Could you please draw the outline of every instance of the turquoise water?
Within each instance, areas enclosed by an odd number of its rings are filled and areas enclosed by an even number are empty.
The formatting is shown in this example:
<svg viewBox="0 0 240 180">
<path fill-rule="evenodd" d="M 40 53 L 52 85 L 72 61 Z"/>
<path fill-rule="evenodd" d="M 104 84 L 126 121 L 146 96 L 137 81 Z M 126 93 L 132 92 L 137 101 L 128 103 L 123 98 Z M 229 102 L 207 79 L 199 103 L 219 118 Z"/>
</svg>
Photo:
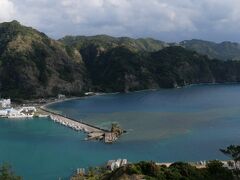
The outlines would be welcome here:
<svg viewBox="0 0 240 180">
<path fill-rule="evenodd" d="M 126 158 L 131 161 L 148 160 L 152 160 L 162 162 L 181 161 L 193 161 L 213 159 L 226 159 L 219 151 L 219 148 L 223 148 L 231 144 L 239 144 L 240 130 L 240 85 L 234 85 L 207 85 L 195 86 L 178 89 L 173 89 L 153 91 L 145 91 L 125 94 L 105 95 L 79 99 L 51 105 L 49 108 L 62 113 L 87 122 L 106 128 L 110 127 L 112 122 L 117 122 L 128 131 L 116 144 L 108 145 L 99 142 L 89 141 L 84 141 L 85 134 L 75 131 L 54 123 L 48 119 L 44 118 L 25 120 L 0 120 L 0 162 L 8 162 L 13 166 L 15 171 L 26 179 L 57 179 L 60 177 L 67 179 L 76 168 L 100 165 L 104 164 L 108 159 Z"/>
</svg>

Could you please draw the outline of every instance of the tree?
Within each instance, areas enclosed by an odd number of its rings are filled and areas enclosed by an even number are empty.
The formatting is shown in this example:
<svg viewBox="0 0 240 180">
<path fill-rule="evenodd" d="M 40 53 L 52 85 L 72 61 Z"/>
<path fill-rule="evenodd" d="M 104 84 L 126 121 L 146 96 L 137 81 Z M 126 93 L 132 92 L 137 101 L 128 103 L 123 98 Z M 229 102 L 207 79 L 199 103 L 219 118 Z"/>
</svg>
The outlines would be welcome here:
<svg viewBox="0 0 240 180">
<path fill-rule="evenodd" d="M 206 167 L 207 171 L 208 175 L 207 173 L 209 179 L 214 180 L 220 180 L 218 179 L 225 180 L 231 180 L 233 179 L 233 175 L 231 171 L 228 169 L 222 166 L 225 165 L 222 162 L 215 160 L 213 161 L 208 162 Z"/>
<path fill-rule="evenodd" d="M 236 145 L 230 145 L 230 146 L 226 148 L 228 149 L 220 149 L 221 152 L 232 159 L 234 163 L 233 164 L 234 169 L 237 176 L 239 176 L 240 168 L 239 170 L 240 162 L 240 146 Z"/>
<path fill-rule="evenodd" d="M 19 176 L 16 176 L 13 172 L 11 166 L 7 164 L 3 164 L 0 168 L 0 180 L 21 180 L 23 179 Z"/>
<path fill-rule="evenodd" d="M 118 137 L 125 132 L 117 123 L 113 123 L 112 125 L 111 132 L 116 134 Z"/>
</svg>

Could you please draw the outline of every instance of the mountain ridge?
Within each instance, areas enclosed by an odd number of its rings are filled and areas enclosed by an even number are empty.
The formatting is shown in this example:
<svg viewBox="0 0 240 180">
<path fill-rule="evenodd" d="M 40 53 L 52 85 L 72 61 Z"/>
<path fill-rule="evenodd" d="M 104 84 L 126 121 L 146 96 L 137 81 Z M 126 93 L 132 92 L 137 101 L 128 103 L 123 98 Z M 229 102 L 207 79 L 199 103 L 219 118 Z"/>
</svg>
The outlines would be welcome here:
<svg viewBox="0 0 240 180">
<path fill-rule="evenodd" d="M 207 55 L 210 59 L 231 60 L 240 60 L 240 44 L 236 42 L 225 41 L 218 43 L 211 41 L 201 40 L 199 39 L 185 40 L 178 42 L 166 42 L 152 38 L 141 38 L 119 37 L 115 37 L 107 35 L 96 35 L 92 36 L 66 36 L 58 40 L 59 41 L 76 48 L 79 49 L 83 47 L 91 44 L 102 48 L 103 49 L 107 49 L 119 46 L 123 46 L 133 50 L 134 51 L 145 51 L 152 52 L 157 51 L 170 46 L 181 46 L 187 49 L 195 51 L 203 55 Z"/>
<path fill-rule="evenodd" d="M 82 36 L 74 37 L 70 37 L 57 41 L 50 38 L 46 35 L 30 27 L 26 27 L 15 21 L 0 24 L 0 92 L 2 97 L 23 98 L 27 99 L 32 98 L 39 98 L 51 96 L 55 96 L 60 93 L 68 95 L 80 95 L 87 91 L 114 92 L 124 92 L 147 89 L 158 88 L 171 88 L 200 83 L 209 83 L 240 82 L 240 61 L 224 61 L 215 59 L 211 59 L 206 55 L 202 55 L 194 51 L 185 48 L 177 44 L 167 44 L 163 42 L 149 38 L 145 39 L 121 38 L 116 38 L 109 36 L 100 36 L 88 37 Z"/>
</svg>

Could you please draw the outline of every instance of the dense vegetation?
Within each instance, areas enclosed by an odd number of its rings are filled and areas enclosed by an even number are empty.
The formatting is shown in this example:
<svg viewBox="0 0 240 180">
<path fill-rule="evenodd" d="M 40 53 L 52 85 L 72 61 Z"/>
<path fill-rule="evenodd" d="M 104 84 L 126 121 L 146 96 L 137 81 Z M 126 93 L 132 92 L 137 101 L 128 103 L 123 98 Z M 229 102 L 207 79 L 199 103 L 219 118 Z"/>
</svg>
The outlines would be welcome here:
<svg viewBox="0 0 240 180">
<path fill-rule="evenodd" d="M 14 22 L 0 24 L 0 91 L 2 96 L 22 97 L 25 98 L 47 96 L 55 93 L 55 91 L 62 91 L 66 93 L 74 93 L 83 90 L 86 83 L 85 67 L 80 55 L 79 52 L 73 49 L 71 54 L 66 49 L 64 45 L 47 37 L 46 35 L 31 28 L 20 25 L 17 21 L 12 21 Z"/>
<path fill-rule="evenodd" d="M 99 50 L 105 51 L 109 49 L 121 46 L 136 52 L 143 51 L 152 52 L 161 50 L 166 47 L 175 46 L 181 46 L 189 50 L 197 51 L 199 54 L 206 55 L 211 59 L 230 60 L 240 60 L 240 44 L 236 43 L 228 42 L 217 43 L 209 41 L 198 40 L 196 39 L 183 41 L 179 43 L 168 43 L 161 41 L 149 38 L 131 39 L 133 38 L 123 37 L 117 38 L 105 35 L 100 35 L 96 36 L 67 36 L 59 40 L 70 46 L 74 47 L 78 49 L 88 49 L 93 46 L 98 47 Z"/>
<path fill-rule="evenodd" d="M 240 44 L 236 43 L 228 42 L 216 43 L 208 41 L 198 40 L 195 39 L 193 40 L 184 41 L 180 42 L 180 45 L 187 49 L 196 51 L 197 52 L 201 54 L 206 55 L 210 58 L 214 58 L 224 60 L 240 60 Z"/>
<path fill-rule="evenodd" d="M 0 169 L 0 180 L 21 180 L 23 179 L 19 176 L 15 175 L 10 166 L 6 164 L 5 164 L 1 166 Z"/>
<path fill-rule="evenodd" d="M 84 174 L 79 173 L 73 176 L 70 180 L 81 180 L 85 179 L 94 180 L 133 180 L 131 179 L 138 180 L 144 179 L 153 180 L 235 180 L 240 179 L 240 171 L 239 167 L 240 161 L 240 146 L 235 145 L 231 145 L 225 149 L 220 149 L 220 151 L 231 158 L 231 161 L 228 161 L 228 167 L 225 167 L 223 163 L 217 160 L 209 161 L 206 166 L 202 166 L 190 165 L 189 163 L 179 162 L 174 163 L 169 166 L 156 164 L 155 162 L 150 162 L 142 161 L 138 163 L 125 165 L 112 171 L 108 170 L 104 167 L 96 168 L 89 168 L 88 172 Z"/>
<path fill-rule="evenodd" d="M 159 180 L 233 180 L 234 177 L 231 171 L 223 166 L 223 164 L 219 161 L 211 161 L 207 164 L 206 168 L 197 168 L 187 163 L 179 162 L 174 163 L 168 167 L 163 165 L 161 166 L 157 165 L 153 162 L 146 162 L 142 161 L 142 162 L 127 165 L 119 168 L 111 172 L 100 168 L 93 169 L 91 168 L 89 172 L 85 175 L 78 174 L 71 178 L 74 180 L 88 179 L 97 180 L 124 180 L 128 180 L 132 179 L 136 180 L 140 179 Z"/>
<path fill-rule="evenodd" d="M 232 159 L 232 160 L 229 164 L 232 168 L 232 170 L 236 178 L 240 179 L 240 146 L 238 145 L 230 145 L 230 146 L 226 148 L 228 149 L 220 149 L 220 151 Z"/>
<path fill-rule="evenodd" d="M 52 96 L 62 93 L 68 95 L 78 95 L 88 91 L 116 92 L 123 92 L 153 88 L 170 88 L 188 85 L 194 83 L 209 83 L 240 82 L 240 61 L 223 61 L 209 58 L 205 55 L 201 55 L 194 51 L 188 50 L 184 47 L 198 51 L 202 48 L 190 48 L 197 47 L 194 42 L 192 46 L 190 42 L 186 42 L 178 44 L 171 44 L 148 38 L 144 39 L 118 38 L 103 35 L 99 36 L 89 37 L 80 36 L 74 37 L 69 36 L 57 41 L 51 39 L 44 34 L 31 28 L 20 25 L 16 20 L 12 22 L 0 24 L 0 95 L 4 97 L 21 98 L 38 98 Z M 230 46 L 228 51 L 223 51 L 229 53 L 236 50 L 229 50 L 236 46 Z M 237 57 L 237 53 L 231 53 L 233 55 Z"/>
<path fill-rule="evenodd" d="M 169 46 L 169 44 L 162 41 L 157 40 L 150 38 L 145 38 L 135 39 L 127 37 L 123 37 L 117 38 L 105 35 L 99 35 L 95 36 L 67 36 L 59 40 L 63 43 L 69 46 L 74 47 L 78 49 L 88 49 L 92 47 L 96 47 L 101 51 L 106 51 L 113 48 L 118 47 L 124 47 L 132 51 L 139 52 L 139 51 L 143 51 L 152 52 L 157 51 Z"/>
<path fill-rule="evenodd" d="M 235 82 L 239 82 L 240 78 L 240 62 L 234 61 L 229 61 L 211 60 L 205 56 L 200 55 L 195 52 L 187 50 L 181 47 L 174 46 L 155 52 L 143 52 L 139 53 L 131 51 L 124 47 L 117 47 L 105 52 L 103 52 L 90 59 L 82 53 L 89 73 L 92 81 L 92 86 L 97 91 L 106 91 L 104 92 L 120 91 L 124 92 L 128 91 L 155 88 L 171 88 L 181 86 L 183 86 L 194 83 L 212 83 Z"/>
</svg>

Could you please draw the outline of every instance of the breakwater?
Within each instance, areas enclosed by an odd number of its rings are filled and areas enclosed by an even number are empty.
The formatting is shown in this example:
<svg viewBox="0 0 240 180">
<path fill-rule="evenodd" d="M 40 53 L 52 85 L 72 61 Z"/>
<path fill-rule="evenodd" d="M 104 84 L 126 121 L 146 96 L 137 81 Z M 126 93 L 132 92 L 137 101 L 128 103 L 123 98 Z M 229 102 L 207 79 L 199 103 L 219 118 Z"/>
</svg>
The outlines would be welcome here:
<svg viewBox="0 0 240 180">
<path fill-rule="evenodd" d="M 70 117 L 65 116 L 55 112 L 53 112 L 47 109 L 43 106 L 41 106 L 40 109 L 46 113 L 47 114 L 48 114 L 51 120 L 65 126 L 77 131 L 81 131 L 88 134 L 88 138 L 87 136 L 86 140 L 92 140 L 96 139 L 98 140 L 102 140 L 106 143 L 112 143 L 118 139 L 118 137 L 115 133 L 108 130 L 97 127 L 81 121 L 78 121 Z"/>
</svg>

